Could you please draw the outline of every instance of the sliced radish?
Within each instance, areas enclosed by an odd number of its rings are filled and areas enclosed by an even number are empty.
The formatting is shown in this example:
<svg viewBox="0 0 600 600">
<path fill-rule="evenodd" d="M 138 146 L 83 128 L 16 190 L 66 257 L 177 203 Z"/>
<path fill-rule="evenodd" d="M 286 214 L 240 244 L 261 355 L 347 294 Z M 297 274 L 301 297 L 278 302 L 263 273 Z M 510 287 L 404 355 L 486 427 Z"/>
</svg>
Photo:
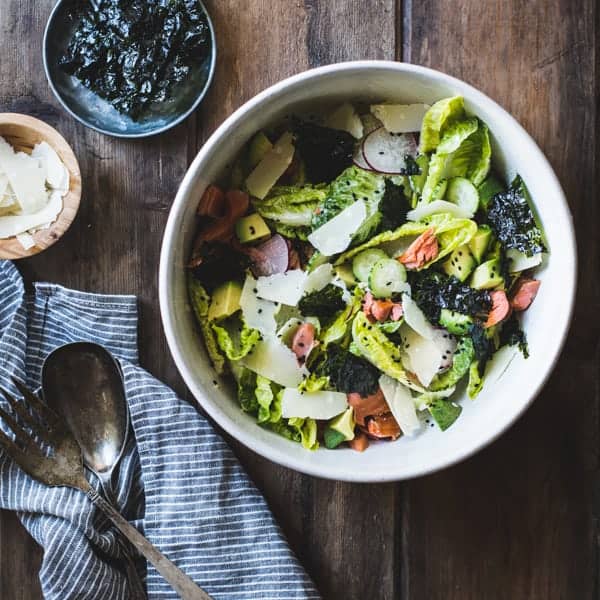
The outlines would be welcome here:
<svg viewBox="0 0 600 600">
<path fill-rule="evenodd" d="M 442 359 L 440 367 L 440 370 L 445 370 L 451 367 L 453 362 L 453 358 L 457 348 L 457 341 L 455 336 L 443 329 L 435 328 L 435 334 L 432 340 L 438 347 L 442 354 Z"/>
<path fill-rule="evenodd" d="M 362 150 L 365 159 L 368 165 L 374 170 L 382 173 L 391 174 L 401 174 L 406 168 L 406 156 L 416 157 L 418 151 L 415 137 L 411 134 L 392 134 L 382 127 L 373 131 L 364 138 Z"/>
<path fill-rule="evenodd" d="M 354 164 L 358 167 L 368 171 L 374 171 L 367 162 L 364 156 L 362 147 L 362 143 L 358 143 L 356 147 L 353 159 Z"/>
<path fill-rule="evenodd" d="M 274 234 L 271 238 L 255 248 L 253 248 L 253 252 L 251 256 L 252 264 L 252 272 L 256 277 L 263 276 L 269 276 L 287 271 L 289 263 L 289 249 L 285 239 L 280 234 Z"/>
</svg>

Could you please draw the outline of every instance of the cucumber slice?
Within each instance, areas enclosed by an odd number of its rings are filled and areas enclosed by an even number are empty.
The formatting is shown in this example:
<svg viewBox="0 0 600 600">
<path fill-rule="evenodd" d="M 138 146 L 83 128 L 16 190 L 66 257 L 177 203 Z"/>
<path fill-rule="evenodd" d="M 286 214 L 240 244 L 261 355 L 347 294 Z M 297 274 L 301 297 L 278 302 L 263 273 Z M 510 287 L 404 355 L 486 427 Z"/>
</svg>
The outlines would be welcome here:
<svg viewBox="0 0 600 600">
<path fill-rule="evenodd" d="M 446 199 L 462 208 L 473 216 L 477 210 L 479 203 L 479 194 L 476 187 L 468 179 L 461 177 L 455 177 L 450 180 L 446 192 Z"/>
<path fill-rule="evenodd" d="M 373 295 L 379 298 L 389 297 L 393 294 L 401 292 L 406 289 L 406 271 L 403 265 L 399 261 L 388 258 L 380 260 L 373 265 L 369 277 L 369 286 Z"/>
<path fill-rule="evenodd" d="M 367 249 L 360 253 L 353 259 L 352 266 L 353 273 L 360 282 L 368 282 L 369 279 L 369 275 L 374 264 L 383 259 L 387 259 L 388 257 L 385 252 L 379 249 Z"/>
</svg>

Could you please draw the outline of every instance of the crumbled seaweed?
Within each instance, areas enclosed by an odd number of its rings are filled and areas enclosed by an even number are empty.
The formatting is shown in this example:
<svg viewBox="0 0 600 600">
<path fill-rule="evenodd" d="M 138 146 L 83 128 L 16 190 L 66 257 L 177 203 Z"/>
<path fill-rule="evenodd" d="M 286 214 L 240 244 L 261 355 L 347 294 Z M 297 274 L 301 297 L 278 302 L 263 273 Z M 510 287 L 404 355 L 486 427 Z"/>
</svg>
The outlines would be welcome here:
<svg viewBox="0 0 600 600">
<path fill-rule="evenodd" d="M 302 315 L 307 316 L 315 316 L 324 322 L 330 320 L 336 313 L 345 308 L 346 304 L 343 299 L 343 289 L 331 283 L 320 290 L 305 295 L 298 303 L 298 307 Z"/>
<path fill-rule="evenodd" d="M 475 358 L 478 362 L 478 369 L 480 376 L 484 375 L 486 365 L 496 350 L 493 340 L 488 337 L 485 329 L 480 324 L 474 323 L 469 327 L 469 335 L 473 343 L 474 354 Z"/>
<path fill-rule="evenodd" d="M 83 85 L 109 102 L 120 112 L 138 121 L 151 104 L 168 100 L 171 96 L 175 85 L 187 79 L 195 68 L 200 67 L 210 53 L 211 41 L 207 17 L 200 4 L 192 0 L 98 0 L 94 2 L 71 2 L 70 17 L 76 25 L 68 47 L 60 59 L 61 68 L 81 81 Z"/>
<path fill-rule="evenodd" d="M 421 309 L 432 323 L 439 323 L 441 309 L 445 308 L 474 317 L 485 317 L 489 312 L 492 305 L 489 292 L 482 290 L 476 290 L 461 282 L 455 276 L 447 276 L 441 273 L 428 270 L 417 272 L 411 272 L 409 276 L 413 297 Z"/>
<path fill-rule="evenodd" d="M 202 259 L 199 265 L 192 269 L 192 275 L 202 283 L 209 293 L 221 284 L 233 280 L 240 280 L 244 278 L 246 270 L 250 263 L 249 258 L 244 254 L 238 252 L 228 244 L 218 243 L 204 245 L 199 253 Z"/>
<path fill-rule="evenodd" d="M 385 190 L 382 198 L 379 204 L 379 210 L 382 214 L 379 230 L 384 231 L 393 230 L 406 222 L 406 217 L 407 213 L 410 209 L 409 203 L 404 194 L 403 186 L 395 184 L 387 178 L 385 181 Z"/>
<path fill-rule="evenodd" d="M 502 325 L 500 333 L 500 346 L 508 345 L 513 346 L 517 345 L 519 349 L 525 358 L 529 358 L 528 346 L 525 333 L 521 328 L 519 320 L 516 314 L 513 312 L 511 316 Z"/>
<path fill-rule="evenodd" d="M 507 191 L 495 194 L 489 202 L 487 217 L 489 223 L 505 249 L 516 249 L 530 256 L 544 251 L 543 234 L 537 225 L 529 203 L 529 194 L 521 177 L 517 176 L 511 184 Z"/>
<path fill-rule="evenodd" d="M 325 127 L 312 123 L 297 120 L 294 125 L 294 130 L 296 137 L 296 147 L 305 165 L 308 180 L 313 183 L 329 182 L 333 180 L 352 164 L 355 140 L 352 135 L 347 132 Z"/>
<path fill-rule="evenodd" d="M 376 393 L 379 387 L 379 380 L 380 374 L 379 370 L 366 360 L 356 356 L 336 344 L 329 344 L 327 348 L 327 354 L 323 363 L 319 368 L 319 375 L 329 376 L 331 385 L 338 391 L 346 393 L 358 393 L 363 397 Z"/>
<path fill-rule="evenodd" d="M 400 172 L 401 175 L 409 175 L 407 176 L 421 175 L 421 169 L 413 156 L 409 155 L 405 155 L 405 165 Z"/>
</svg>

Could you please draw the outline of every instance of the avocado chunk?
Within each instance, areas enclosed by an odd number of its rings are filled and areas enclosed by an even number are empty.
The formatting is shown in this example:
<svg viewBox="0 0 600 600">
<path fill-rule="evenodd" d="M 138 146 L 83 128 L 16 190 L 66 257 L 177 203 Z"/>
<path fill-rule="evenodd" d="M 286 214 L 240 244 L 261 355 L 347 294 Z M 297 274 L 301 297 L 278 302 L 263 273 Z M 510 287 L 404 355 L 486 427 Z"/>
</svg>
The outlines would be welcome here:
<svg viewBox="0 0 600 600">
<path fill-rule="evenodd" d="M 450 427 L 456 420 L 462 411 L 462 408 L 458 405 L 448 400 L 439 399 L 435 399 L 428 407 L 432 417 L 441 430 L 444 431 Z"/>
<path fill-rule="evenodd" d="M 490 245 L 487 252 L 484 257 L 485 261 L 488 261 L 494 259 L 500 259 L 502 255 L 502 248 L 500 242 L 496 240 L 492 243 Z"/>
<path fill-rule="evenodd" d="M 477 264 L 470 251 L 468 245 L 462 245 L 454 250 L 450 255 L 448 259 L 443 263 L 442 267 L 446 274 L 458 278 L 461 282 L 466 280 Z"/>
<path fill-rule="evenodd" d="M 470 281 L 470 286 L 475 289 L 482 290 L 495 288 L 504 284 L 503 278 L 501 274 L 501 266 L 499 258 L 494 258 L 479 265 L 474 271 Z"/>
<path fill-rule="evenodd" d="M 353 416 L 353 408 L 349 407 L 348 409 L 330 421 L 330 422 L 324 433 L 325 444 L 327 448 L 333 449 L 334 448 L 344 441 L 349 441 L 354 439 L 354 430 L 355 424 Z"/>
<path fill-rule="evenodd" d="M 345 283 L 347 287 L 352 287 L 356 286 L 357 282 L 352 269 L 350 265 L 346 263 L 335 267 L 335 274 Z"/>
<path fill-rule="evenodd" d="M 481 263 L 484 256 L 490 245 L 493 235 L 491 228 L 487 225 L 481 225 L 471 240 L 468 245 L 472 255 L 477 262 L 477 263 Z"/>
<path fill-rule="evenodd" d="M 256 213 L 240 218 L 236 224 L 236 234 L 240 242 L 244 244 L 257 243 L 269 238 L 271 234 L 269 228 L 262 217 L 257 213 Z"/>
<path fill-rule="evenodd" d="M 258 165 L 264 157 L 273 147 L 273 145 L 266 135 L 261 131 L 253 137 L 250 143 L 248 151 L 248 159 L 249 167 L 252 169 Z"/>
<path fill-rule="evenodd" d="M 440 313 L 439 324 L 446 329 L 452 334 L 461 336 L 467 334 L 473 322 L 472 318 L 468 315 L 463 314 L 446 308 L 442 308 Z"/>
<path fill-rule="evenodd" d="M 208 317 L 209 321 L 214 321 L 223 319 L 230 316 L 241 309 L 240 300 L 242 289 L 242 285 L 236 281 L 230 281 L 220 285 L 213 293 L 208 312 Z"/>
</svg>

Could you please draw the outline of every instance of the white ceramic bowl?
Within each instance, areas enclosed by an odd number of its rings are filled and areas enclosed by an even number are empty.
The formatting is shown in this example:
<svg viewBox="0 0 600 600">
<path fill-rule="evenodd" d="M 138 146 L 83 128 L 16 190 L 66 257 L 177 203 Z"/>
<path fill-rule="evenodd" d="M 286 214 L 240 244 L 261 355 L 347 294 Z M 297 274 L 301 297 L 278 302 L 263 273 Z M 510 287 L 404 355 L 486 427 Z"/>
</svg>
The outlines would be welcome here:
<svg viewBox="0 0 600 600">
<path fill-rule="evenodd" d="M 553 369 L 568 331 L 573 306 L 576 281 L 576 252 L 572 218 L 561 187 L 550 165 L 536 144 L 516 120 L 488 97 L 461 81 L 439 72 L 414 65 L 390 62 L 369 61 L 338 64 L 307 71 L 272 86 L 242 106 L 217 129 L 195 158 L 178 191 L 165 232 L 160 265 L 159 288 L 161 312 L 168 343 L 178 368 L 190 390 L 204 408 L 226 431 L 256 452 L 280 464 L 313 475 L 332 479 L 367 482 L 406 479 L 435 471 L 469 456 L 496 438 L 519 417 L 537 395 Z M 493 139 L 494 166 L 509 180 L 518 172 L 527 184 L 544 227 L 551 252 L 550 258 L 539 272 L 542 283 L 537 299 L 523 318 L 531 355 L 527 361 L 517 352 L 509 362 L 501 354 L 476 401 L 462 398 L 463 413 L 453 426 L 443 433 L 428 426 L 419 437 L 372 444 L 366 452 L 358 453 L 349 449 L 306 451 L 301 446 L 261 428 L 239 408 L 233 390 L 224 381 L 215 387 L 216 377 L 209 364 L 187 300 L 185 263 L 189 253 L 195 228 L 194 210 L 205 187 L 214 180 L 254 133 L 284 116 L 309 105 L 327 105 L 344 100 L 415 102 L 432 103 L 441 98 L 457 94 L 464 96 L 467 110 L 483 119 L 489 126 Z"/>
</svg>

